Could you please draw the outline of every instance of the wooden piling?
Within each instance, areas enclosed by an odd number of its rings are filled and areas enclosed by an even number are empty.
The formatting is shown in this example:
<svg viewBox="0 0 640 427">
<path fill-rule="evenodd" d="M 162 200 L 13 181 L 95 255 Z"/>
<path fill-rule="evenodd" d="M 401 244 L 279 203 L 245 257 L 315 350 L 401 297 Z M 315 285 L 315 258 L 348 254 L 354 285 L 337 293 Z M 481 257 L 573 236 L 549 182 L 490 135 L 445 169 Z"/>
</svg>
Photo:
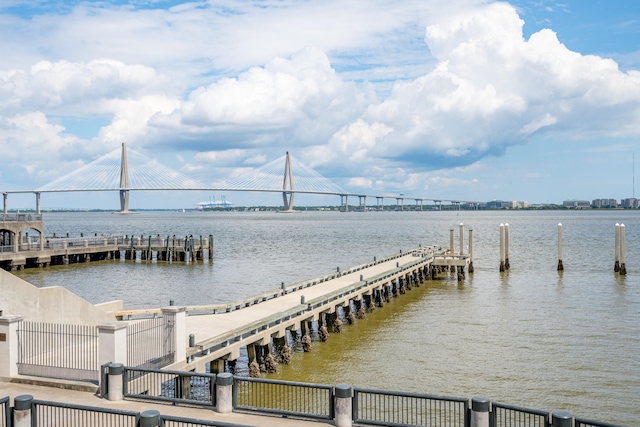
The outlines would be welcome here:
<svg viewBox="0 0 640 427">
<path fill-rule="evenodd" d="M 557 271 L 563 271 L 564 269 L 562 257 L 562 225 L 560 222 L 558 225 L 558 262 Z"/>
<path fill-rule="evenodd" d="M 509 270 L 510 268 L 509 255 L 509 224 L 505 222 L 505 228 L 504 226 L 505 232 L 505 270 Z"/>
<path fill-rule="evenodd" d="M 451 227 L 450 228 L 450 254 L 453 255 L 455 254 L 454 233 L 454 229 L 453 226 Z M 455 272 L 455 266 L 451 266 L 450 269 L 451 272 Z"/>
<path fill-rule="evenodd" d="M 620 224 L 616 223 L 615 226 L 615 255 L 614 272 L 617 272 L 616 273 L 620 271 L 620 261 L 619 263 L 620 257 Z"/>
<path fill-rule="evenodd" d="M 626 269 L 626 262 L 625 251 L 626 251 L 625 244 L 626 246 L 625 239 L 625 226 L 624 224 L 620 224 L 620 269 L 619 274 L 621 275 L 625 275 L 627 274 Z"/>
<path fill-rule="evenodd" d="M 499 271 L 504 273 L 505 269 L 505 261 L 504 263 L 505 255 L 505 235 L 504 224 L 500 224 L 500 262 Z"/>
<path fill-rule="evenodd" d="M 469 263 L 468 270 L 469 274 L 474 272 L 473 261 L 473 231 L 470 227 L 469 232 L 468 240 L 469 242 Z"/>
</svg>

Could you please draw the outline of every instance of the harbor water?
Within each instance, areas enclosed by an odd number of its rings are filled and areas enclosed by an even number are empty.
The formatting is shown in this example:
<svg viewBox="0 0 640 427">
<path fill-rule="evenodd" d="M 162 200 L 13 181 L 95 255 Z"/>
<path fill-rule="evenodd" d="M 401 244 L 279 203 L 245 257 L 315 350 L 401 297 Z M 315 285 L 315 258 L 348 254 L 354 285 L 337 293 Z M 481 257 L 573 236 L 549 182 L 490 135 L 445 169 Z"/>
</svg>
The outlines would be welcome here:
<svg viewBox="0 0 640 427">
<path fill-rule="evenodd" d="M 189 264 L 116 260 L 27 270 L 14 273 L 37 286 L 64 286 L 94 304 L 121 298 L 126 309 L 184 305 L 214 304 L 237 300 L 321 275 L 423 245 L 449 246 L 449 229 L 454 226 L 456 251 L 459 244 L 459 223 L 465 223 L 464 246 L 468 245 L 468 227 L 473 228 L 474 273 L 459 282 L 452 273 L 414 289 L 330 337 L 327 343 L 315 342 L 311 353 L 295 353 L 291 365 L 282 365 L 270 378 L 329 384 L 347 383 L 360 387 L 461 397 L 485 396 L 494 401 L 547 411 L 566 410 L 577 416 L 632 426 L 640 422 L 640 213 L 633 211 L 535 211 L 305 212 L 286 214 L 267 212 L 149 212 L 125 216 L 102 213 L 44 213 L 46 235 L 107 235 L 214 236 L 214 260 Z M 615 223 L 625 223 L 627 276 L 614 275 Z M 500 273 L 500 223 L 509 223 L 509 271 Z M 557 223 L 563 223 L 563 272 L 558 272 Z"/>
</svg>

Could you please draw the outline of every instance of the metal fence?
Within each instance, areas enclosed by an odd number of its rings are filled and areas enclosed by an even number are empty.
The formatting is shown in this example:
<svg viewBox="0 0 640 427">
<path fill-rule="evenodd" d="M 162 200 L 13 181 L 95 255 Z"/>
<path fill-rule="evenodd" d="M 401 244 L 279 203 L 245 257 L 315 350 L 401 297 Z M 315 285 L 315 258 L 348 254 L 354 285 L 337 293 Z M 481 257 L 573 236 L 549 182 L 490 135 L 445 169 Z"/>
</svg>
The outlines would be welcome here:
<svg viewBox="0 0 640 427">
<path fill-rule="evenodd" d="M 233 398 L 233 408 L 238 409 L 271 413 L 283 415 L 291 415 L 322 419 L 334 419 L 334 395 L 333 386 L 284 381 L 268 380 L 257 378 L 234 377 Z"/>
<path fill-rule="evenodd" d="M 429 426 L 452 427 L 468 427 L 469 423 L 468 409 L 469 405 L 468 399 L 418 394 L 361 389 L 355 388 L 354 392 L 353 407 L 353 421 L 362 424 L 389 426 Z"/>
<path fill-rule="evenodd" d="M 216 406 L 216 399 L 215 374 L 140 368 L 125 367 L 123 393 L 127 397 L 176 403 L 184 403 L 208 406 Z M 103 389 L 103 394 L 107 390 Z"/>
<path fill-rule="evenodd" d="M 574 419 L 575 423 L 575 427 L 622 427 L 619 425 L 608 423 L 594 421 L 580 418 L 576 418 Z"/>
<path fill-rule="evenodd" d="M 64 403 L 33 400 L 32 407 L 32 426 L 37 427 L 53 426 L 76 427 L 96 426 L 105 427 L 137 427 L 140 416 L 138 412 L 83 406 Z"/>
<path fill-rule="evenodd" d="M 492 410 L 490 414 L 490 425 L 493 427 L 547 427 L 549 424 L 549 413 L 547 412 L 504 404 L 496 402 L 492 402 Z"/>
<path fill-rule="evenodd" d="M 178 417 L 160 415 L 163 427 L 207 427 L 211 426 L 216 427 L 253 427 L 247 425 L 233 424 L 222 422 L 190 419 Z"/>
<path fill-rule="evenodd" d="M 98 360 L 98 330 L 97 326 L 61 324 L 21 321 L 17 329 L 18 339 L 18 374 L 64 379 L 88 381 L 99 381 Z"/>
<path fill-rule="evenodd" d="M 0 399 L 0 427 L 6 427 L 10 426 L 11 421 L 10 416 L 10 399 L 8 396 Z"/>
<path fill-rule="evenodd" d="M 144 320 L 134 323 L 127 324 L 127 365 L 136 367 L 155 368 L 161 368 L 174 362 L 176 349 L 173 336 L 173 330 L 175 323 L 175 315 L 167 312 L 164 316 Z"/>
</svg>

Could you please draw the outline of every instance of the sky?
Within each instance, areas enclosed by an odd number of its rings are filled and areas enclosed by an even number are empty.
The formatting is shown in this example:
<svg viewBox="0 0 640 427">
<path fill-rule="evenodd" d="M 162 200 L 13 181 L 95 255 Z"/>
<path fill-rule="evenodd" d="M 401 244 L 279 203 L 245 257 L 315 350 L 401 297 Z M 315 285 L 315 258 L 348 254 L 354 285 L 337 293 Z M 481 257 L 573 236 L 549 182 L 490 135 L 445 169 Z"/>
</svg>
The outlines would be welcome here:
<svg viewBox="0 0 640 427">
<path fill-rule="evenodd" d="M 155 161 L 211 187 L 254 170 L 290 152 L 300 162 L 352 193 L 472 200 L 524 200 L 530 203 L 560 203 L 564 200 L 640 197 L 635 188 L 635 153 L 640 154 L 640 2 L 629 0 L 515 0 L 507 2 L 484 0 L 307 0 L 222 0 L 218 1 L 112 0 L 94 1 L 2 0 L 0 10 L 0 191 L 37 189 L 120 147 L 122 143 Z M 182 192 L 133 192 L 130 203 L 131 208 L 191 208 L 201 201 L 224 196 L 238 205 L 282 204 L 279 194 Z M 45 193 L 40 200 L 43 208 L 118 208 L 118 193 Z M 8 208 L 35 207 L 34 195 L 8 195 Z M 340 204 L 339 197 L 295 196 L 298 204 Z"/>
</svg>

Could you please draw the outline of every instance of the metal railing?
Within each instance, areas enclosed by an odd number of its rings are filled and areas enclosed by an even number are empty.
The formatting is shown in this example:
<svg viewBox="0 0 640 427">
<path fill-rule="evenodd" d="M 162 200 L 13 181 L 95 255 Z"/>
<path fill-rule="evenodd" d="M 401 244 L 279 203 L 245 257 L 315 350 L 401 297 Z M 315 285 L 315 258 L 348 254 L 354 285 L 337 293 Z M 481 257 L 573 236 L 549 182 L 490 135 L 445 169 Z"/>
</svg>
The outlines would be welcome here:
<svg viewBox="0 0 640 427">
<path fill-rule="evenodd" d="M 353 421 L 357 423 L 386 426 L 429 426 L 452 427 L 467 427 L 469 423 L 468 410 L 469 404 L 468 399 L 460 398 L 397 392 L 390 392 L 355 388 L 353 403 Z"/>
<path fill-rule="evenodd" d="M 290 415 L 322 419 L 334 419 L 334 386 L 284 381 L 268 380 L 258 378 L 234 377 L 233 398 L 233 408 L 238 409 L 252 411 L 272 413 L 282 415 Z"/>
<path fill-rule="evenodd" d="M 10 414 L 11 416 L 10 405 L 10 398 L 8 397 L 0 398 L 0 427 L 8 427 L 11 425 L 11 421 Z"/>
<path fill-rule="evenodd" d="M 223 422 L 213 421 L 197 420 L 179 417 L 161 415 L 160 418 L 162 422 L 163 427 L 230 427 L 253 427 L 248 425 L 232 424 Z"/>
<path fill-rule="evenodd" d="M 614 424 L 610 423 L 607 423 L 590 420 L 580 418 L 576 418 L 574 419 L 575 425 L 575 427 L 622 427 L 619 425 Z"/>
<path fill-rule="evenodd" d="M 179 403 L 184 403 L 207 406 L 216 406 L 215 374 L 151 369 L 142 368 L 124 367 L 124 375 L 123 396 L 140 399 Z M 103 388 L 103 395 L 107 390 Z"/>
<path fill-rule="evenodd" d="M 98 330 L 97 326 L 46 323 L 26 321 L 21 321 L 17 329 L 18 339 L 18 370 L 19 374 L 63 379 L 97 381 L 99 380 L 98 363 Z"/>
<path fill-rule="evenodd" d="M 543 411 L 526 408 L 494 402 L 492 402 L 492 410 L 490 414 L 490 423 L 491 427 L 547 427 L 549 424 L 549 413 Z"/>
<path fill-rule="evenodd" d="M 35 221 L 39 222 L 42 221 L 42 214 L 29 213 L 27 214 L 0 214 L 0 222 L 4 221 L 9 222 L 9 221 L 14 222 L 12 221 L 20 222 Z"/>
<path fill-rule="evenodd" d="M 140 321 L 136 323 L 127 324 L 127 365 L 132 366 L 151 368 L 160 368 L 168 365 L 174 362 L 176 348 L 173 337 L 173 329 L 175 322 L 173 313 L 168 313 L 160 317 Z"/>
<path fill-rule="evenodd" d="M 56 402 L 33 400 L 32 405 L 32 426 L 37 427 L 54 426 L 77 427 L 93 426 L 108 427 L 137 427 L 140 416 L 138 412 L 93 407 Z"/>
</svg>

